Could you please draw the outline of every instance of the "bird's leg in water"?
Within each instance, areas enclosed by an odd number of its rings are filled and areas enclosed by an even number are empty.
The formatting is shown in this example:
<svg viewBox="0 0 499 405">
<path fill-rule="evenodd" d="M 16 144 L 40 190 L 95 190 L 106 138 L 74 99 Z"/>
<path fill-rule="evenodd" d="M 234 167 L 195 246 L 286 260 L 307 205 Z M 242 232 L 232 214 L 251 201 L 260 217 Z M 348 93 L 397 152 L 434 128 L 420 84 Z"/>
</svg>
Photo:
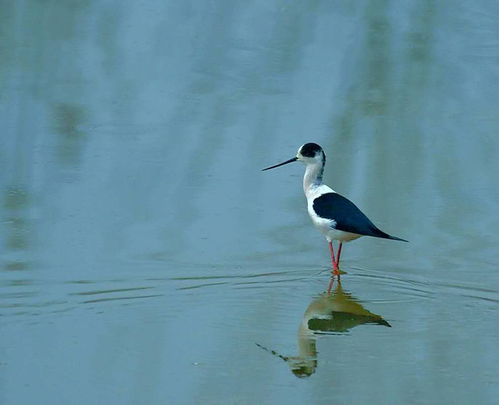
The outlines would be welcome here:
<svg viewBox="0 0 499 405">
<path fill-rule="evenodd" d="M 332 241 L 329 241 L 329 246 L 333 268 L 333 275 L 337 275 L 339 279 L 340 274 L 339 272 L 337 263 L 335 258 L 334 249 L 332 243 Z"/>
<path fill-rule="evenodd" d="M 336 264 L 339 269 L 340 258 L 342 247 L 342 242 L 340 242 L 339 245 L 337 253 L 337 257 Z"/>
</svg>

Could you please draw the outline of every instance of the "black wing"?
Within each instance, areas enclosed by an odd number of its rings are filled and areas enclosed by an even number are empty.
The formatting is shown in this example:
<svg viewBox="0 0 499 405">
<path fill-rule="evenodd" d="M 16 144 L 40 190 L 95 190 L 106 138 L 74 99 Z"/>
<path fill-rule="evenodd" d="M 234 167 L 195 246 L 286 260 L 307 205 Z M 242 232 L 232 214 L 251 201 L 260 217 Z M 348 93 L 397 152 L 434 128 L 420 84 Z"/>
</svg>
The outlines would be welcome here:
<svg viewBox="0 0 499 405">
<path fill-rule="evenodd" d="M 403 239 L 392 236 L 378 229 L 356 205 L 346 198 L 337 193 L 331 192 L 322 195 L 314 200 L 313 204 L 313 208 L 317 215 L 321 217 L 330 219 L 336 221 L 335 229 L 357 234 L 361 235 L 377 237 L 396 240 L 407 241 Z"/>
</svg>

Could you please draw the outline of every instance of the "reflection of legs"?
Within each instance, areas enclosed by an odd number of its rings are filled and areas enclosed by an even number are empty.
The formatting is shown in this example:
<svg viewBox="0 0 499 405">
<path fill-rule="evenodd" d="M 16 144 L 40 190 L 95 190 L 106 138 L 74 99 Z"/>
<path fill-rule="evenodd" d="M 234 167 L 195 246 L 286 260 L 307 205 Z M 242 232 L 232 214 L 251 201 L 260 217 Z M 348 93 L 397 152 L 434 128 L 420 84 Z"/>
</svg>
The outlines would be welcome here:
<svg viewBox="0 0 499 405">
<path fill-rule="evenodd" d="M 334 282 L 334 278 L 333 275 L 330 279 L 328 286 L 327 293 L 328 295 L 331 294 L 331 290 L 333 286 Z"/>
<path fill-rule="evenodd" d="M 334 276 L 331 276 L 328 286 L 327 290 L 327 294 L 330 295 L 331 295 L 331 291 L 334 284 L 335 279 Z M 341 287 L 341 281 L 338 276 L 337 287 L 337 289 L 340 289 Z"/>
<path fill-rule="evenodd" d="M 339 277 L 338 265 L 336 260 L 335 258 L 334 249 L 332 243 L 332 241 L 331 240 L 328 244 L 329 246 L 333 268 L 333 274 L 338 276 Z"/>
</svg>

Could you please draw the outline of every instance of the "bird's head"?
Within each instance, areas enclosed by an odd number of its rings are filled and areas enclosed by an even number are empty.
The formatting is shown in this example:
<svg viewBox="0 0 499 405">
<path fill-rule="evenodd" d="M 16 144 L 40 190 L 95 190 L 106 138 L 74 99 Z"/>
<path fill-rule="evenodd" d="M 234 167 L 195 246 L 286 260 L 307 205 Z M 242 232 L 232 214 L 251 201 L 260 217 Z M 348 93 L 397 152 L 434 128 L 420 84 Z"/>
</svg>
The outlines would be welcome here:
<svg viewBox="0 0 499 405">
<path fill-rule="evenodd" d="M 325 154 L 321 146 L 315 143 L 306 143 L 299 148 L 296 156 L 298 160 L 306 164 L 313 164 L 320 163 L 325 164 Z"/>
<path fill-rule="evenodd" d="M 313 143 L 306 143 L 299 148 L 297 152 L 296 156 L 284 162 L 262 169 L 263 171 L 275 168 L 292 162 L 299 161 L 307 165 L 314 164 L 319 164 L 324 165 L 326 157 L 324 152 L 320 145 Z"/>
</svg>

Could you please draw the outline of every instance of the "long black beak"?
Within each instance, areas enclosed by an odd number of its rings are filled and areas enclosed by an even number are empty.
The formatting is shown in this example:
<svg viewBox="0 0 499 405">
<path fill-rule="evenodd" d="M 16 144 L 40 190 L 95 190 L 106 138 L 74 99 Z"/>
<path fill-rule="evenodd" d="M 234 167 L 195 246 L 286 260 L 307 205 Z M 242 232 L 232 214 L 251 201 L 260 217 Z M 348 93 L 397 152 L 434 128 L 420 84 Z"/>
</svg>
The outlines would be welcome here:
<svg viewBox="0 0 499 405">
<path fill-rule="evenodd" d="M 293 158 L 286 161 L 273 166 L 272 166 L 262 169 L 262 171 L 264 171 L 278 167 L 283 165 L 297 161 L 298 159 L 297 157 L 293 157 Z"/>
</svg>

